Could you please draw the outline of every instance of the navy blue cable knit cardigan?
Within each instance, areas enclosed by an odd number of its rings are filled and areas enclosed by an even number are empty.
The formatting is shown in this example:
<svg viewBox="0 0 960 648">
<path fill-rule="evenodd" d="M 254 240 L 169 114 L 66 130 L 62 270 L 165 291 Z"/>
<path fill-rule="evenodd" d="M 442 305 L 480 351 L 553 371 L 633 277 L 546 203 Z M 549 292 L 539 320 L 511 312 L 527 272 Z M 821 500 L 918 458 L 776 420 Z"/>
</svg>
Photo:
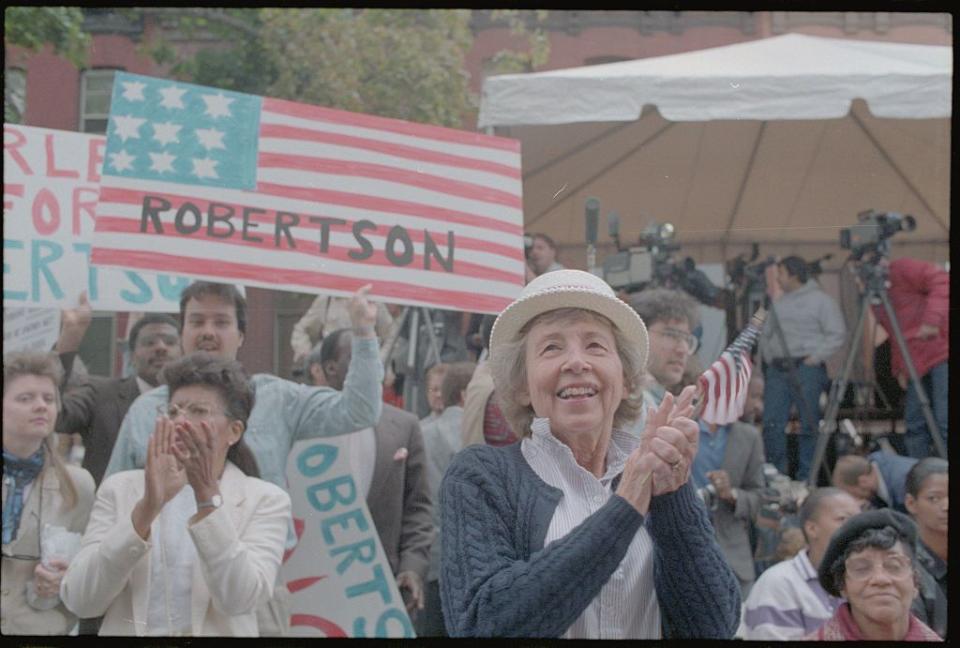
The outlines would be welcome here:
<svg viewBox="0 0 960 648">
<path fill-rule="evenodd" d="M 442 528 L 441 597 L 447 632 L 452 636 L 561 637 L 598 593 L 622 560 L 638 529 L 645 523 L 654 543 L 654 577 L 665 638 L 732 638 L 740 620 L 739 582 L 723 557 L 705 508 L 689 482 L 674 492 L 652 498 L 646 521 L 626 500 L 616 495 L 567 535 L 544 548 L 543 542 L 562 492 L 542 481 L 525 460 L 517 443 L 505 447 L 469 446 L 455 456 L 441 485 Z"/>
</svg>

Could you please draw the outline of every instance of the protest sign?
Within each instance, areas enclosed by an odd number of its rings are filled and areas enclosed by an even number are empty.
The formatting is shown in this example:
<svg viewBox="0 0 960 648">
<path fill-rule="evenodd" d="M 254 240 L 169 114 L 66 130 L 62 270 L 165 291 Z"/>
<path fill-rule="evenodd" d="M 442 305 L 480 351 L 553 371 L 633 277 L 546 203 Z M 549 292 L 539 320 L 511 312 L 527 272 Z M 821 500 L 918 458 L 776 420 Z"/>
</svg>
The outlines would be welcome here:
<svg viewBox="0 0 960 648">
<path fill-rule="evenodd" d="M 518 295 L 524 279 L 519 142 L 504 138 L 336 110 L 120 72 L 115 77 L 92 255 L 93 264 L 148 270 L 175 269 L 193 276 L 271 288 L 348 296 L 365 283 L 373 283 L 372 296 L 395 303 L 480 312 L 498 312 Z"/>
<path fill-rule="evenodd" d="M 95 208 L 98 198 L 100 174 L 105 138 L 97 135 L 4 124 L 4 253 L 3 272 L 4 306 L 74 306 L 81 291 L 86 290 L 93 308 L 99 310 L 176 312 L 179 307 L 179 295 L 190 280 L 180 276 L 107 268 L 99 269 L 89 264 L 90 240 L 94 230 Z"/>
<path fill-rule="evenodd" d="M 3 309 L 3 347 L 4 353 L 19 351 L 37 351 L 41 352 L 50 351 L 58 340 L 60 329 L 60 310 L 55 308 L 47 309 L 14 307 Z"/>
<path fill-rule="evenodd" d="M 395 638 L 416 636 L 362 494 L 351 471 L 348 434 L 343 436 L 299 442 L 292 447 L 287 466 L 288 491 L 291 496 L 297 545 L 286 552 L 281 570 L 282 580 L 290 591 L 290 634 L 294 636 Z"/>
</svg>

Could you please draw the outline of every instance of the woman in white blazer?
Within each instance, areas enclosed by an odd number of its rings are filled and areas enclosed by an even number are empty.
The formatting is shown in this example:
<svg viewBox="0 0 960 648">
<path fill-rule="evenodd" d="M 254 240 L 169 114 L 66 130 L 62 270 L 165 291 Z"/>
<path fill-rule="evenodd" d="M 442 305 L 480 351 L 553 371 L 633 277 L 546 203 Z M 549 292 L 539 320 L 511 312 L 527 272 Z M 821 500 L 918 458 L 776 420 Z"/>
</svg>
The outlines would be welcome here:
<svg viewBox="0 0 960 648">
<path fill-rule="evenodd" d="M 47 525 L 62 527 L 72 532 L 83 532 L 91 512 L 95 488 L 92 476 L 80 467 L 65 464 L 54 449 L 51 439 L 60 406 L 59 387 L 63 372 L 56 354 L 21 352 L 4 355 L 2 439 L 3 461 L 2 506 L 3 528 L 2 551 L 2 573 L 0 577 L 0 632 L 4 635 L 66 635 L 76 623 L 76 617 L 56 598 L 67 563 L 60 557 L 47 557 L 46 564 L 41 563 L 41 530 Z"/>
<path fill-rule="evenodd" d="M 115 473 L 101 484 L 80 552 L 65 574 L 60 594 L 67 607 L 82 618 L 104 615 L 100 635 L 177 636 L 187 635 L 258 636 L 256 609 L 271 597 L 281 562 L 291 509 L 289 496 L 277 486 L 259 479 L 256 462 L 241 438 L 254 400 L 247 378 L 239 363 L 198 351 L 164 368 L 164 375 L 170 394 L 168 405 L 161 411 L 149 442 L 145 469 Z"/>
</svg>

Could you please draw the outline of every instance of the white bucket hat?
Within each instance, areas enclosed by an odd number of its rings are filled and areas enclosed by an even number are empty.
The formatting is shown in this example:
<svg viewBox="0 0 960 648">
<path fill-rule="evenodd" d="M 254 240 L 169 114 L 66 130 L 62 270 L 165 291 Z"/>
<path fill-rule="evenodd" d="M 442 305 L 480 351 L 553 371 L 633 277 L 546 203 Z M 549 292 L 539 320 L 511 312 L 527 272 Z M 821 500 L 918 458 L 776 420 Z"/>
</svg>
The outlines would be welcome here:
<svg viewBox="0 0 960 648">
<path fill-rule="evenodd" d="M 525 325 L 538 315 L 561 308 L 577 308 L 597 313 L 609 319 L 641 354 L 642 366 L 646 366 L 648 354 L 648 335 L 645 325 L 634 309 L 617 297 L 611 287 L 599 277 L 581 270 L 564 269 L 544 273 L 531 281 L 523 288 L 521 295 L 498 316 L 491 332 L 490 353 L 494 354 L 499 346 L 515 340 Z"/>
</svg>

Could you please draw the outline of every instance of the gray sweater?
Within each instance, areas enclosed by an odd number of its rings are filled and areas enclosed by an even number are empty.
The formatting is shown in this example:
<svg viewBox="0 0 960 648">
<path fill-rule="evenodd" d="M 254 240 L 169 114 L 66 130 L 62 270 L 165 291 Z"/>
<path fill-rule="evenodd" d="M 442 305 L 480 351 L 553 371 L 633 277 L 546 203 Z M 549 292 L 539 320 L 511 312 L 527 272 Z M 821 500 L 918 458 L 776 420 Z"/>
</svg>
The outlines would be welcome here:
<svg viewBox="0 0 960 648">
<path fill-rule="evenodd" d="M 441 485 L 442 529 L 441 597 L 447 630 L 452 636 L 559 637 L 572 625 L 621 562 L 636 532 L 645 523 L 654 543 L 654 577 L 665 638 L 732 638 L 739 622 L 740 598 L 738 582 L 719 549 L 706 511 L 689 482 L 675 492 L 652 498 L 646 521 L 625 499 L 615 495 L 570 533 L 544 548 L 544 539 L 562 492 L 542 481 L 522 457 L 519 443 L 504 447 L 470 446 L 454 457 Z"/>
<path fill-rule="evenodd" d="M 791 357 L 798 358 L 811 357 L 818 362 L 824 362 L 842 347 L 846 340 L 846 328 L 843 315 L 836 301 L 821 289 L 816 280 L 810 279 L 802 286 L 785 294 L 772 305 L 784 335 L 789 353 L 785 353 L 781 340 L 774 330 L 773 315 L 768 316 L 760 337 L 760 349 L 764 360 L 769 361 L 776 358 Z"/>
</svg>

